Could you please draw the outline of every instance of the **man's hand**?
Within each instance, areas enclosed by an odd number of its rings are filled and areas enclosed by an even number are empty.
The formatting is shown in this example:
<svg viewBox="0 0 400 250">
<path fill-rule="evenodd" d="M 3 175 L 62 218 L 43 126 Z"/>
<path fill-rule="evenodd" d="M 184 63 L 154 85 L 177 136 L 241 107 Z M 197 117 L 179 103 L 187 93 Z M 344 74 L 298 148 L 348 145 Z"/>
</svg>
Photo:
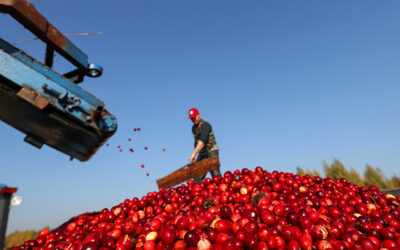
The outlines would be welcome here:
<svg viewBox="0 0 400 250">
<path fill-rule="evenodd" d="M 190 161 L 193 163 L 197 162 L 196 161 L 196 154 L 193 153 L 190 158 Z"/>
<path fill-rule="evenodd" d="M 196 157 L 197 153 L 199 153 L 204 146 L 204 144 L 200 139 L 199 141 L 198 139 L 197 144 L 190 158 L 190 160 L 192 163 L 196 162 Z"/>
</svg>

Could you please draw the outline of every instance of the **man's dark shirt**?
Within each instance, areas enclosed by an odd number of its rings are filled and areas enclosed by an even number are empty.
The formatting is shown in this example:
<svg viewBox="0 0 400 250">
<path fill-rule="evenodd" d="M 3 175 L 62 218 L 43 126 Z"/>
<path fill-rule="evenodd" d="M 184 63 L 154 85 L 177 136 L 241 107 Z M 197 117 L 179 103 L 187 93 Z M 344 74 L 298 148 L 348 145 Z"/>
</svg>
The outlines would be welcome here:
<svg viewBox="0 0 400 250">
<path fill-rule="evenodd" d="M 209 137 L 209 135 L 212 129 L 210 124 L 208 122 L 204 121 L 201 126 L 201 133 L 198 139 L 200 140 L 206 145 L 208 141 Z M 200 126 L 200 122 L 199 124 L 194 124 L 192 128 L 192 131 L 194 135 L 196 129 Z M 195 147 L 197 143 L 197 141 L 195 141 Z"/>
<path fill-rule="evenodd" d="M 203 157 L 212 151 L 217 150 L 218 150 L 218 146 L 215 140 L 215 138 L 211 125 L 207 122 L 203 120 L 201 120 L 198 124 L 194 124 L 192 128 L 192 131 L 194 135 L 195 139 L 194 147 L 196 147 L 198 139 L 204 143 L 204 147 L 200 150 L 199 155 L 200 158 Z"/>
</svg>

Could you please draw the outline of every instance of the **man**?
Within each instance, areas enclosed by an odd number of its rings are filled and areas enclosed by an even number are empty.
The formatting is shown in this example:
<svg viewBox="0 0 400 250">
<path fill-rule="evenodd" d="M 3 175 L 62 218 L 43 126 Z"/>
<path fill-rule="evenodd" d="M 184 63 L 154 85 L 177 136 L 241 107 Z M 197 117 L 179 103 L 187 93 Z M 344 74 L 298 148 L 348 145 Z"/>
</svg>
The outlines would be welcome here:
<svg viewBox="0 0 400 250">
<path fill-rule="evenodd" d="M 192 130 L 194 136 L 195 142 L 195 147 L 189 161 L 194 162 L 199 161 L 216 156 L 218 156 L 218 146 L 216 142 L 215 137 L 210 124 L 200 118 L 200 112 L 195 108 L 189 109 L 189 117 L 194 124 Z M 205 178 L 206 174 L 199 177 L 194 178 L 195 183 L 201 183 Z M 221 175 L 219 168 L 210 172 L 212 176 Z M 197 159 L 195 158 L 198 153 Z"/>
</svg>

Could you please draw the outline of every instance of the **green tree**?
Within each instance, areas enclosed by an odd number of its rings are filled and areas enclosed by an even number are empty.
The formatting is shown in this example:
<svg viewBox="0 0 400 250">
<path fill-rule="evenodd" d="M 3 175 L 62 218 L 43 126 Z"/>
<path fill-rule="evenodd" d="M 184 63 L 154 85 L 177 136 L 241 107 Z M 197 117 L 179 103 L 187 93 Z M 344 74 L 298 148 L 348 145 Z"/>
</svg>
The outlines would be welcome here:
<svg viewBox="0 0 400 250">
<path fill-rule="evenodd" d="M 363 186 L 365 185 L 364 182 L 363 178 L 360 175 L 354 168 L 350 168 L 349 172 L 348 173 L 348 181 L 359 186 Z"/>
<path fill-rule="evenodd" d="M 313 169 L 312 171 L 308 169 L 306 169 L 304 173 L 304 175 L 308 175 L 312 177 L 316 176 L 320 176 L 319 172 L 317 170 Z"/>
<path fill-rule="evenodd" d="M 337 179 L 344 178 L 348 179 L 349 175 L 349 173 L 342 163 L 339 160 L 335 159 L 334 158 L 334 162 L 330 165 L 325 162 L 323 164 L 324 169 L 326 177 L 330 177 L 334 179 Z"/>
<path fill-rule="evenodd" d="M 371 166 L 367 164 L 366 163 L 366 168 L 364 174 L 365 185 L 368 186 L 374 185 L 381 189 L 387 189 L 388 187 L 388 182 L 387 180 L 379 168 L 374 168 Z"/>
<path fill-rule="evenodd" d="M 39 232 L 32 230 L 29 230 L 21 232 L 17 231 L 13 233 L 8 235 L 5 240 L 5 249 L 7 249 L 18 246 L 22 245 L 25 241 L 31 240 L 36 238 Z"/>
<path fill-rule="evenodd" d="M 389 188 L 396 188 L 400 187 L 400 177 L 399 177 L 395 175 L 389 180 Z"/>
<path fill-rule="evenodd" d="M 312 174 L 312 176 L 321 176 L 317 170 L 313 169 Z"/>
<path fill-rule="evenodd" d="M 296 169 L 297 173 L 295 174 L 303 176 L 305 175 L 305 172 L 301 167 L 297 166 Z"/>
</svg>

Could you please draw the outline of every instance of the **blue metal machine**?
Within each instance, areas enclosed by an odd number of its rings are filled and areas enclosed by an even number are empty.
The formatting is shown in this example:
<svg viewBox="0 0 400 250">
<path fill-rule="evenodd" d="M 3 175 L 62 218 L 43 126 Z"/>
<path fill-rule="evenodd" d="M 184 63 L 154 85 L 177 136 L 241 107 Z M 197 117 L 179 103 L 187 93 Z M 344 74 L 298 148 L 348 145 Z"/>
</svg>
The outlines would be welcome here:
<svg viewBox="0 0 400 250">
<path fill-rule="evenodd" d="M 38 61 L 0 38 L 0 119 L 26 134 L 25 141 L 39 148 L 45 144 L 81 161 L 87 161 L 107 139 L 114 134 L 117 128 L 117 120 L 104 107 L 104 103 L 80 87 L 78 83 L 82 82 L 85 76 L 96 77 L 102 75 L 102 68 L 97 65 L 88 63 L 88 56 L 77 47 L 52 25 L 36 10 L 32 4 L 24 0 L 0 0 L 0 12 L 8 13 L 47 45 L 44 64 Z M 63 74 L 59 74 L 52 69 L 54 52 L 57 52 L 77 68 L 73 71 Z"/>
</svg>

